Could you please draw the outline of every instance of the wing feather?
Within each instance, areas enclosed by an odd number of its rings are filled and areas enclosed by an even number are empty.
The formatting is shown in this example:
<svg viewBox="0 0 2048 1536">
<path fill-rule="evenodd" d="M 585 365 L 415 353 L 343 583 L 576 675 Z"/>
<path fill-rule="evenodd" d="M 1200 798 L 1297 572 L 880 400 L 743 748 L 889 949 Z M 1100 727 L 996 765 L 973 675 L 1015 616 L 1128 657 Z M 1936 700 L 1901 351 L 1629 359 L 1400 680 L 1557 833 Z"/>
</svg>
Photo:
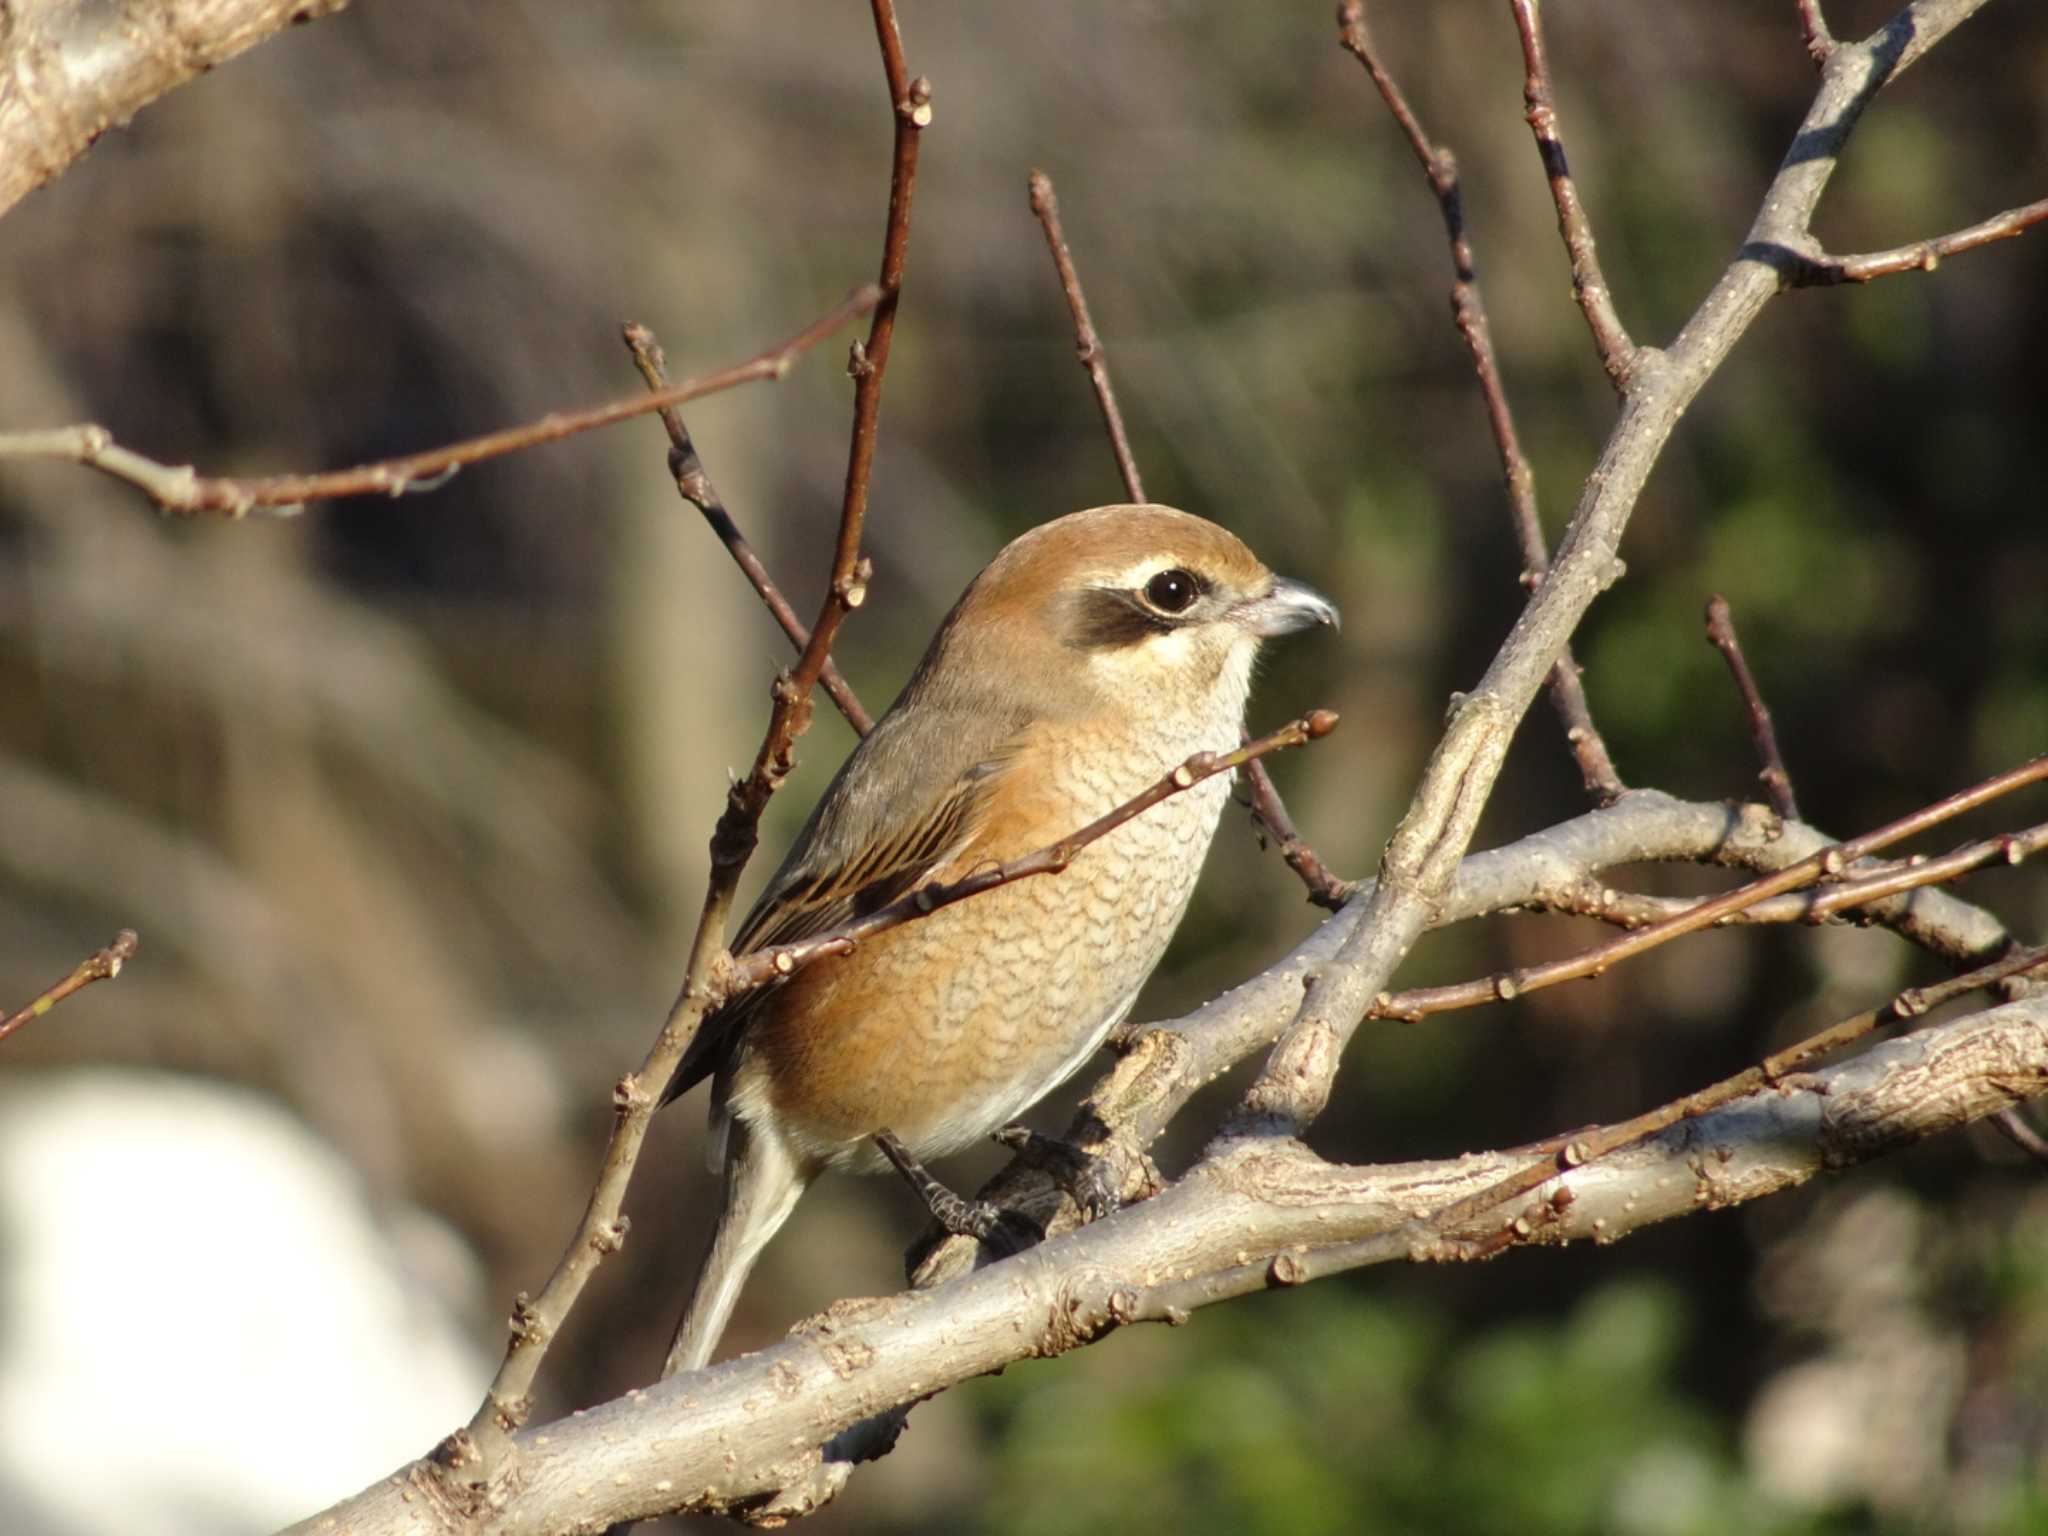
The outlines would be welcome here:
<svg viewBox="0 0 2048 1536">
<path fill-rule="evenodd" d="M 980 829 L 982 811 L 1015 747 L 1012 731 L 991 731 L 987 714 L 971 721 L 939 721 L 924 729 L 899 728 L 905 717 L 892 710 L 849 759 L 743 924 L 731 947 L 739 955 L 816 936 L 905 895 L 969 846 Z M 705 1019 L 662 1098 L 665 1105 L 726 1064 L 750 1017 L 777 988 L 774 983 L 737 998 Z M 921 780 L 936 787 L 929 796 L 905 795 L 900 786 Z"/>
</svg>

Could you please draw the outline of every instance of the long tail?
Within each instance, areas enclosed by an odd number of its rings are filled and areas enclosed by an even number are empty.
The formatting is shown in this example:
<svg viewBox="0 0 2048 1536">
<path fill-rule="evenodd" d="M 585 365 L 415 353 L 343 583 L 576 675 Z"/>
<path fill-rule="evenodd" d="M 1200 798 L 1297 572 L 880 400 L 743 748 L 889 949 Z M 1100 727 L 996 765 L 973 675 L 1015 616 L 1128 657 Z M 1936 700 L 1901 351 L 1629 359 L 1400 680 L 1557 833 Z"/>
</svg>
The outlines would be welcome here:
<svg viewBox="0 0 2048 1536">
<path fill-rule="evenodd" d="M 735 1116 L 726 1128 L 722 1207 L 689 1302 L 679 1322 L 662 1373 L 664 1378 L 706 1365 L 727 1324 L 747 1276 L 763 1247 L 789 1216 L 810 1178 L 778 1136 L 753 1130 Z"/>
</svg>

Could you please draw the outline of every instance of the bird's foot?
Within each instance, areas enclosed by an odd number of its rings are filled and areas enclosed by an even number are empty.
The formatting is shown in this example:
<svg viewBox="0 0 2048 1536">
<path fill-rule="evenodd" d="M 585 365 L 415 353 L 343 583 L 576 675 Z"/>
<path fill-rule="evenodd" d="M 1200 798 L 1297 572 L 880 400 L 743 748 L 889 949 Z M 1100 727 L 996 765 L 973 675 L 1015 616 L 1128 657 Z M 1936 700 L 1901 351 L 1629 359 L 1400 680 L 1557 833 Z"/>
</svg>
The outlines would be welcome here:
<svg viewBox="0 0 2048 1536">
<path fill-rule="evenodd" d="M 1019 1123 L 1004 1127 L 991 1134 L 993 1140 L 1011 1149 L 1047 1174 L 1078 1206 L 1085 1222 L 1092 1222 L 1115 1212 L 1123 1204 L 1116 1170 L 1108 1159 L 1087 1152 L 1070 1142 L 1037 1132 Z"/>
<path fill-rule="evenodd" d="M 922 1202 L 935 1222 L 950 1234 L 986 1241 L 996 1232 L 1003 1218 L 1000 1209 L 989 1202 L 966 1199 L 938 1181 L 893 1133 L 885 1129 L 874 1134 L 875 1144 Z"/>
</svg>

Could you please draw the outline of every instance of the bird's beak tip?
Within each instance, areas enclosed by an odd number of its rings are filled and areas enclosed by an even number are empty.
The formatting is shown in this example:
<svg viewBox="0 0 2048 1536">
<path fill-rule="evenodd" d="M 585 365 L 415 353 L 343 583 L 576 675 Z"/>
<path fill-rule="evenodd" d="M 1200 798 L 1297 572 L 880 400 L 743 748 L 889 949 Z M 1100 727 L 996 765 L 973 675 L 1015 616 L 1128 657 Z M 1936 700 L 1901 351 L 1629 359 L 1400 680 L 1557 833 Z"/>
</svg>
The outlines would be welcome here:
<svg viewBox="0 0 2048 1536">
<path fill-rule="evenodd" d="M 1245 605 L 1243 612 L 1248 628 L 1262 638 L 1271 638 L 1309 628 L 1318 624 L 1327 625 L 1334 631 L 1341 631 L 1341 615 L 1335 604 L 1326 596 L 1304 583 L 1288 578 L 1276 577 L 1265 594 Z"/>
</svg>

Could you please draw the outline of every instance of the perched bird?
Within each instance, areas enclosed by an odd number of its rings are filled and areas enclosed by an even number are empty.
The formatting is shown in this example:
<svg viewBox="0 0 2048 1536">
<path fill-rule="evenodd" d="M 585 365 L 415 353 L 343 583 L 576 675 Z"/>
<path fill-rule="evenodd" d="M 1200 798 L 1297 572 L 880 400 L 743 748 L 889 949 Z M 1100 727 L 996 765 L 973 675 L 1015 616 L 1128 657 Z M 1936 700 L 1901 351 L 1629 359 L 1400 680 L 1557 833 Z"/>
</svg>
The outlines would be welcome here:
<svg viewBox="0 0 2048 1536">
<path fill-rule="evenodd" d="M 1162 505 L 1117 505 L 1071 514 L 1019 536 L 976 577 L 941 626 L 902 694 L 844 763 L 734 941 L 740 954 L 824 931 L 920 887 L 1037 850 L 1112 810 L 1199 750 L 1230 750 L 1240 742 L 1255 653 L 1264 639 L 1339 619 L 1331 602 L 1305 585 L 1273 576 L 1237 537 L 1209 521 Z M 1001 886 L 879 935 L 728 1004 L 705 1020 L 663 1099 L 712 1078 L 710 1161 L 723 1180 L 722 1210 L 663 1374 L 706 1364 L 756 1257 L 814 1176 L 829 1168 L 871 1173 L 887 1166 L 875 1138 L 888 1132 L 919 1161 L 959 1150 L 1006 1124 L 1074 1072 L 1126 1016 L 1184 914 L 1229 788 L 1218 774 L 1083 848 L 1063 873 Z"/>
</svg>

